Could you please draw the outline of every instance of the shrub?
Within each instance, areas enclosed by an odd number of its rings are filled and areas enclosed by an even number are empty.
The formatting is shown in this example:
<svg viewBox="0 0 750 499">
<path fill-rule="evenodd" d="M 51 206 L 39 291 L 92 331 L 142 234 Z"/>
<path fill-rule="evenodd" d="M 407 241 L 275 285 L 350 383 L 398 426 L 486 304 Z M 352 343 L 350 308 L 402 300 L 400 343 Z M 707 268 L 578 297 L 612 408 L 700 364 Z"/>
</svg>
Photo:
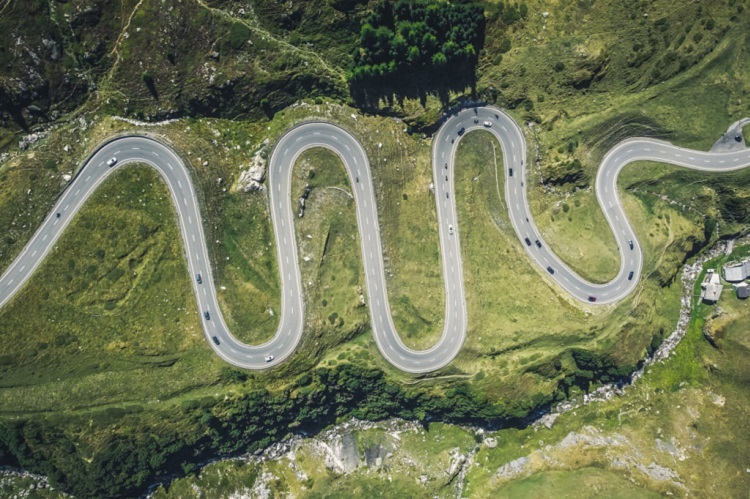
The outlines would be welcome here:
<svg viewBox="0 0 750 499">
<path fill-rule="evenodd" d="M 243 48 L 243 47 L 250 38 L 250 32 L 249 28 L 242 23 L 238 22 L 235 22 L 230 29 L 229 36 L 229 42 L 231 46 L 234 50 L 239 50 Z"/>
</svg>

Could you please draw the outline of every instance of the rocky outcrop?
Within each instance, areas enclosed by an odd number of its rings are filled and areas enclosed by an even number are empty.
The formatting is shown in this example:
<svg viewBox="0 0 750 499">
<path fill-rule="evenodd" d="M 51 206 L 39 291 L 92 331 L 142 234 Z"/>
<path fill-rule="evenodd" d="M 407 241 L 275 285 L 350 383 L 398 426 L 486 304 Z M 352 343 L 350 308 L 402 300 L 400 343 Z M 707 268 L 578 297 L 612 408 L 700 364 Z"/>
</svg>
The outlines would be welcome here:
<svg viewBox="0 0 750 499">
<path fill-rule="evenodd" d="M 264 191 L 265 187 L 263 184 L 266 174 L 266 161 L 262 153 L 265 148 L 259 151 L 254 155 L 248 168 L 242 171 L 237 183 L 237 189 L 243 192 L 257 192 Z"/>
<path fill-rule="evenodd" d="M 530 462 L 530 458 L 525 456 L 505 464 L 497 470 L 496 477 L 500 479 L 510 479 L 522 476 L 529 475 L 531 471 L 528 466 Z"/>
</svg>

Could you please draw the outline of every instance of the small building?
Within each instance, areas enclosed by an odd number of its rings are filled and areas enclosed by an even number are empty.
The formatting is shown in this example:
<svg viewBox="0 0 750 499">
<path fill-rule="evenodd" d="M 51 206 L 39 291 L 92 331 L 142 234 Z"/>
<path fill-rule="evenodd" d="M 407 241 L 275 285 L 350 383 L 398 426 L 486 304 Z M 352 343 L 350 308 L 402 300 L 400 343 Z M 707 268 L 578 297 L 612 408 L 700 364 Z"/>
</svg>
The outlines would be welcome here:
<svg viewBox="0 0 750 499">
<path fill-rule="evenodd" d="M 750 295 L 750 286 L 747 285 L 749 284 L 742 282 L 744 283 L 736 284 L 734 287 L 736 292 L 737 298 L 742 299 L 747 299 Z"/>
<path fill-rule="evenodd" d="M 723 285 L 721 284 L 721 280 L 718 274 L 712 270 L 709 270 L 704 279 L 701 285 L 701 298 L 704 303 L 711 304 L 717 303 L 723 290 Z"/>
<path fill-rule="evenodd" d="M 725 265 L 722 269 L 724 279 L 728 282 L 741 282 L 745 280 L 748 276 L 748 270 L 750 270 L 750 260 L 745 262 L 729 265 Z"/>
</svg>

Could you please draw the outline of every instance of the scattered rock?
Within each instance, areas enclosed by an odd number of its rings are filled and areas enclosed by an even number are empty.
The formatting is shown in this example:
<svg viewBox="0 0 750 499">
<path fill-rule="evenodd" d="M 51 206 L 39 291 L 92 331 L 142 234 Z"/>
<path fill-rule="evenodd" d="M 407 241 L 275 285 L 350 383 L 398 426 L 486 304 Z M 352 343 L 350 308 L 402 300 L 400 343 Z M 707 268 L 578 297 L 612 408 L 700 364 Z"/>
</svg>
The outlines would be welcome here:
<svg viewBox="0 0 750 499">
<path fill-rule="evenodd" d="M 724 407 L 726 401 L 725 397 L 717 394 L 712 394 L 711 393 L 713 405 L 714 404 L 719 407 Z"/>
<path fill-rule="evenodd" d="M 560 413 L 550 413 L 543 416 L 534 423 L 534 426 L 538 428 L 539 425 L 542 425 L 548 429 L 551 429 L 555 421 L 559 417 Z"/>
<path fill-rule="evenodd" d="M 674 470 L 658 465 L 652 461 L 648 466 L 645 466 L 640 464 L 636 464 L 636 467 L 650 478 L 657 481 L 671 481 L 672 484 L 684 487 L 681 483 L 674 481 L 679 478 L 677 474 Z"/>
<path fill-rule="evenodd" d="M 25 150 L 31 145 L 45 137 L 49 133 L 46 131 L 37 132 L 33 133 L 23 136 L 19 143 L 19 147 L 21 150 Z"/>
<path fill-rule="evenodd" d="M 483 443 L 486 447 L 491 448 L 496 448 L 498 444 L 497 439 L 493 437 L 488 437 L 484 439 Z"/>
<path fill-rule="evenodd" d="M 688 457 L 686 451 L 679 446 L 673 436 L 670 442 L 666 442 L 658 438 L 655 441 L 657 450 L 667 453 L 681 461 L 683 461 Z"/>
<path fill-rule="evenodd" d="M 238 180 L 237 189 L 246 192 L 256 192 L 265 190 L 265 186 L 262 185 L 265 179 L 266 160 L 259 154 L 253 156 L 251 164 L 247 170 L 242 171 Z"/>
<path fill-rule="evenodd" d="M 55 41 L 43 38 L 42 43 L 48 51 L 49 58 L 54 61 L 57 61 L 60 57 L 60 52 L 58 44 Z"/>
<path fill-rule="evenodd" d="M 508 479 L 530 474 L 530 470 L 527 469 L 530 462 L 529 457 L 524 456 L 508 463 L 499 468 L 496 473 L 496 477 L 500 479 Z"/>
</svg>

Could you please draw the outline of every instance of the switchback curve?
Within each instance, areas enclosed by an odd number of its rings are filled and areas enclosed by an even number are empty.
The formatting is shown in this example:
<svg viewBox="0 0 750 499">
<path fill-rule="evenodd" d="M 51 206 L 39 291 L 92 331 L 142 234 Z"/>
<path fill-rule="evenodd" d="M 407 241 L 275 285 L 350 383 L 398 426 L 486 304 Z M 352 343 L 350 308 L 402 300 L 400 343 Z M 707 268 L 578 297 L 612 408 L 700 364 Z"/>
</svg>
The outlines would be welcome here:
<svg viewBox="0 0 750 499">
<path fill-rule="evenodd" d="M 214 351 L 227 362 L 246 369 L 262 369 L 277 365 L 291 355 L 301 340 L 304 323 L 304 304 L 294 231 L 291 192 L 292 167 L 301 153 L 313 147 L 327 147 L 341 158 L 351 182 L 355 202 L 372 329 L 378 347 L 386 359 L 401 370 L 414 373 L 434 371 L 450 363 L 460 350 L 466 336 L 467 318 L 453 179 L 455 150 L 463 135 L 478 128 L 491 132 L 501 144 L 505 169 L 505 195 L 510 219 L 526 253 L 558 285 L 576 299 L 592 304 L 614 303 L 624 298 L 636 287 L 643 261 L 641 248 L 625 214 L 616 189 L 617 176 L 625 165 L 638 160 L 660 161 L 702 171 L 731 171 L 750 166 L 750 150 L 722 153 L 694 151 L 651 139 L 631 139 L 619 144 L 606 154 L 596 178 L 596 196 L 617 241 L 622 265 L 616 277 L 606 284 L 589 283 L 560 261 L 544 242 L 529 211 L 525 181 L 526 145 L 521 128 L 508 114 L 491 106 L 464 110 L 449 118 L 433 137 L 432 160 L 446 303 L 442 335 L 434 347 L 419 351 L 406 347 L 394 327 L 387 294 L 375 194 L 367 155 L 359 142 L 345 130 L 328 123 L 307 123 L 291 129 L 280 138 L 270 157 L 268 177 L 269 201 L 274 229 L 281 282 L 281 314 L 278 332 L 268 343 L 252 346 L 241 343 L 230 333 L 219 308 L 197 198 L 188 169 L 170 147 L 149 137 L 133 136 L 115 139 L 103 145 L 92 155 L 59 198 L 52 211 L 17 258 L 0 277 L 0 308 L 10 301 L 41 263 L 72 218 L 93 192 L 115 169 L 132 162 L 146 163 L 158 171 L 167 184 L 177 211 L 185 250 L 204 332 Z M 106 163 L 109 157 L 118 157 L 118 164 L 110 168 Z"/>
</svg>

